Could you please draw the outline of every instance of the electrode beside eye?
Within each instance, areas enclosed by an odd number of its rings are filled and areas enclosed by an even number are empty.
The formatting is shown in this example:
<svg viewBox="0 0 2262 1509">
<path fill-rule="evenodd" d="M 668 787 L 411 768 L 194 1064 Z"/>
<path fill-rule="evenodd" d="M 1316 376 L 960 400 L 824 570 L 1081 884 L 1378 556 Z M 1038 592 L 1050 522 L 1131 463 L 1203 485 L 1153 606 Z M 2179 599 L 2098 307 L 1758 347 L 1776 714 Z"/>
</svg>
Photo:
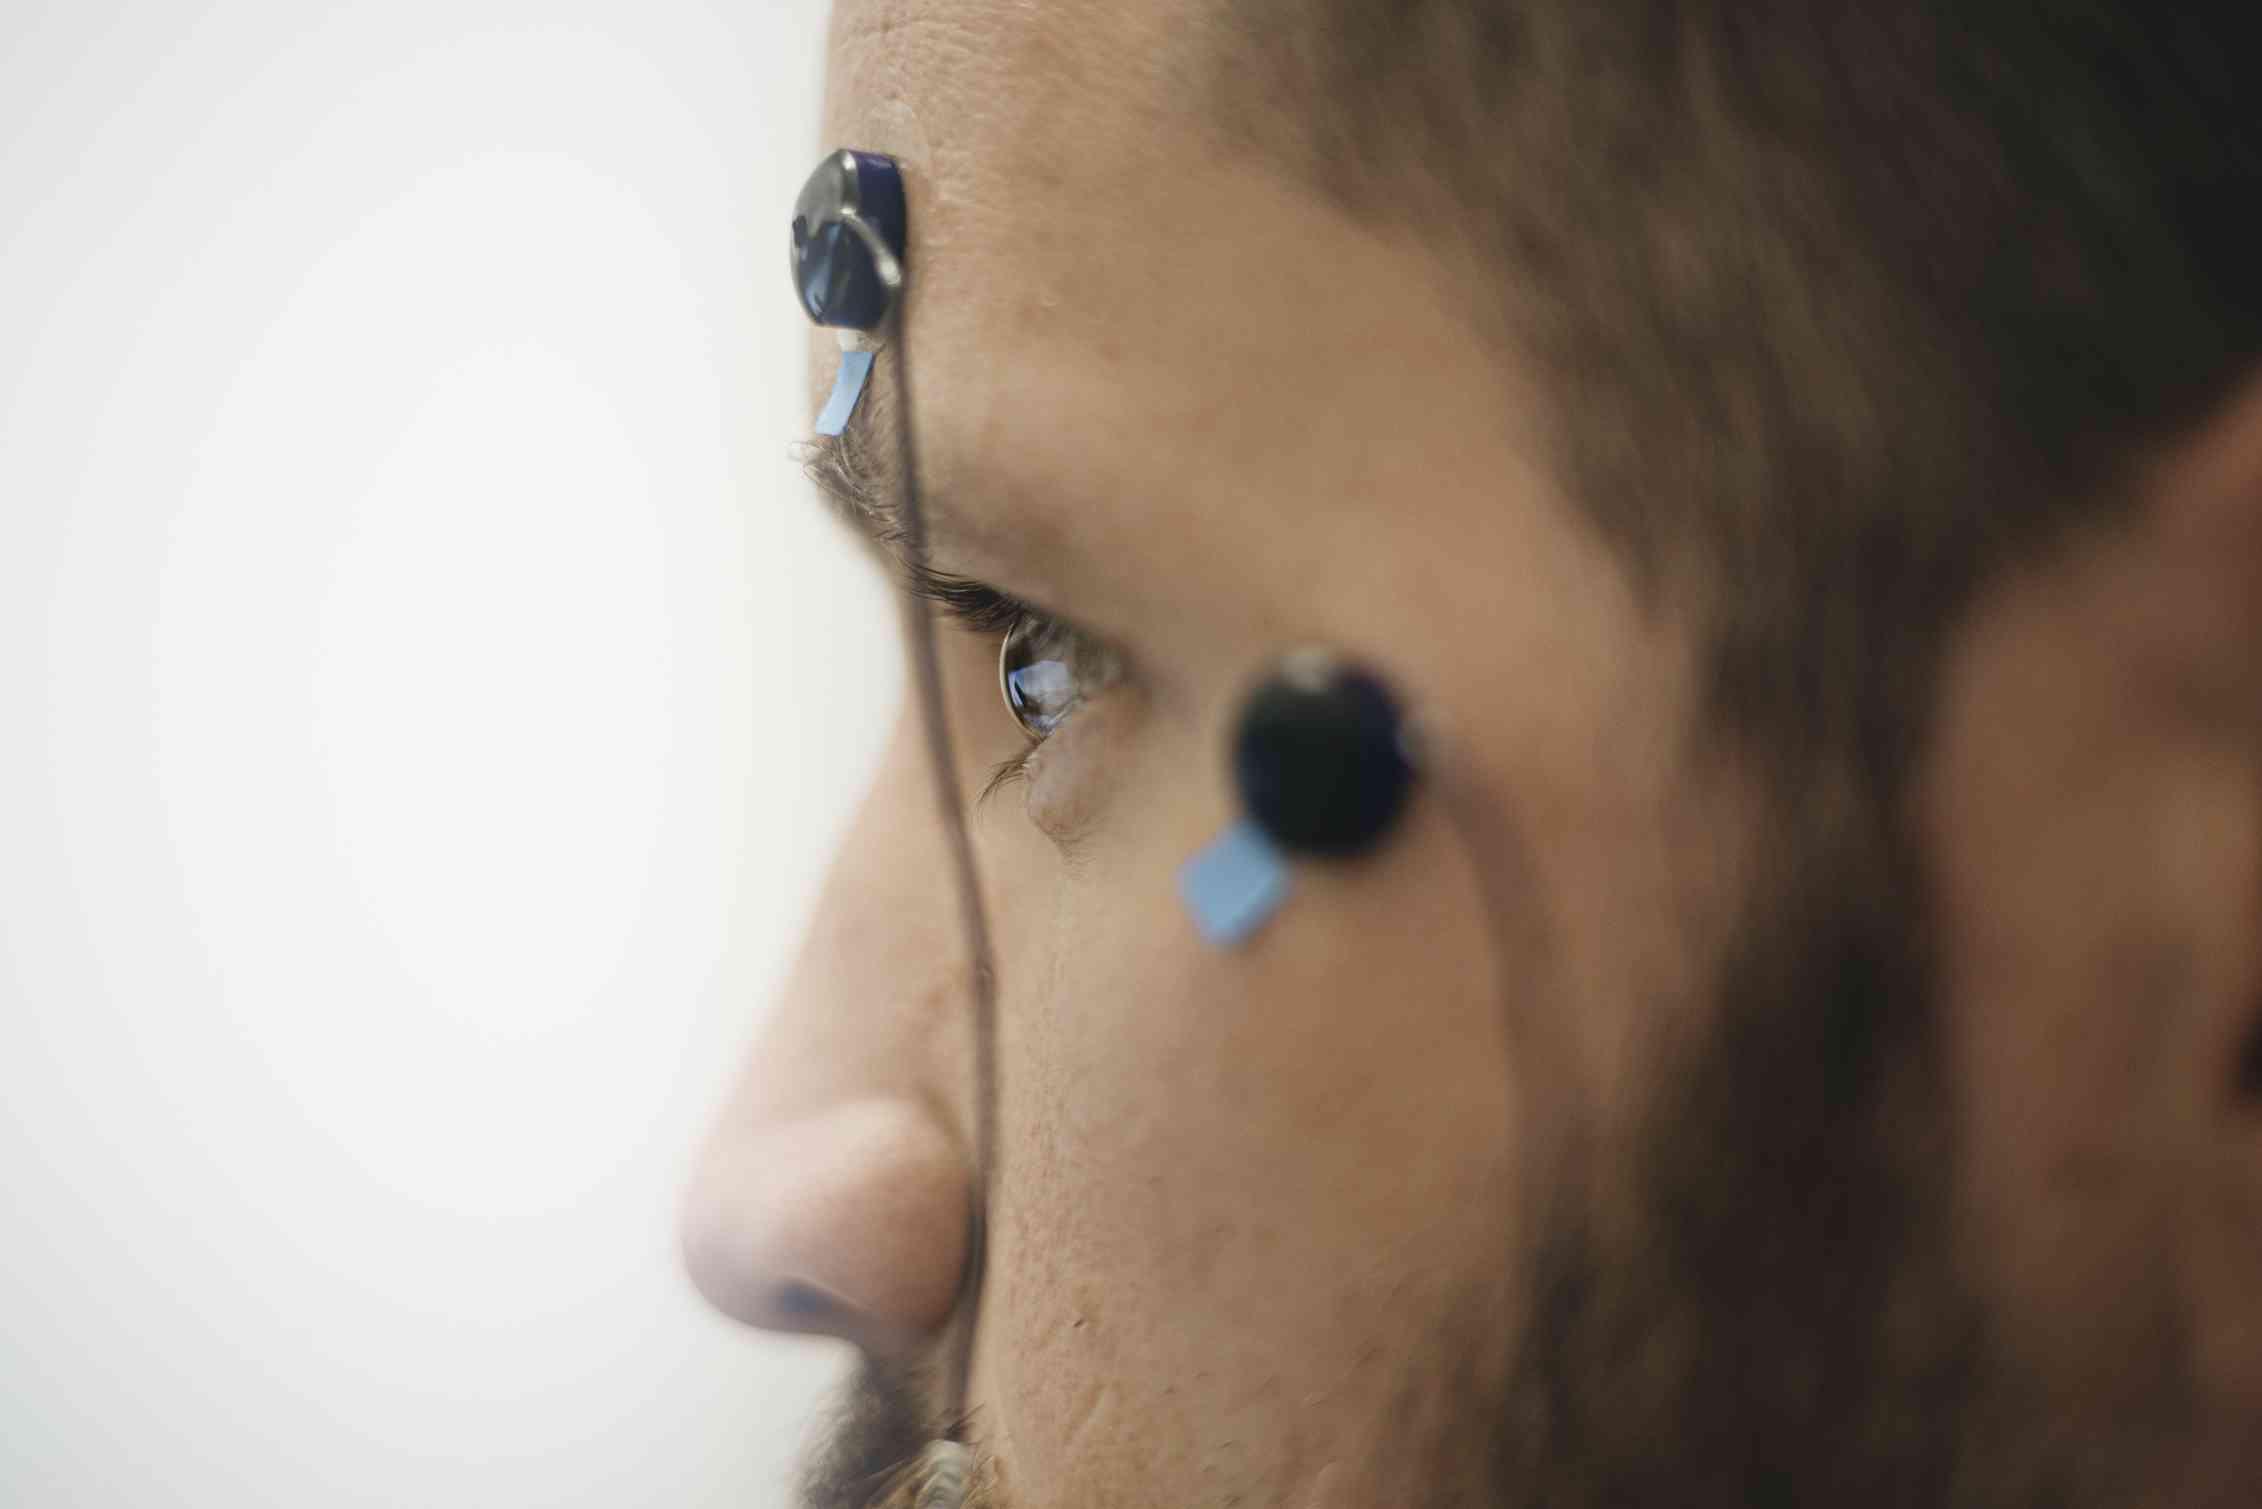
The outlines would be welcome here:
<svg viewBox="0 0 2262 1509">
<path fill-rule="evenodd" d="M 1395 827 L 1417 774 L 1405 716 L 1395 695 L 1379 675 L 1323 651 L 1307 650 L 1290 654 L 1248 695 L 1236 723 L 1231 749 L 1231 767 L 1243 817 L 1180 868 L 1180 895 L 1207 942 L 1226 948 L 1252 935 L 1286 901 L 1293 857 L 1344 860 L 1369 852 Z"/>
<path fill-rule="evenodd" d="M 1404 720 L 1396 698 L 1380 676 L 1314 649 L 1285 656 L 1273 676 L 1257 687 L 1244 705 L 1233 742 L 1232 765 L 1238 794 L 1249 815 L 1275 844 L 1290 852 L 1337 858 L 1354 856 L 1374 846 L 1394 824 L 1410 790 L 1414 772 L 1403 735 Z"/>
</svg>

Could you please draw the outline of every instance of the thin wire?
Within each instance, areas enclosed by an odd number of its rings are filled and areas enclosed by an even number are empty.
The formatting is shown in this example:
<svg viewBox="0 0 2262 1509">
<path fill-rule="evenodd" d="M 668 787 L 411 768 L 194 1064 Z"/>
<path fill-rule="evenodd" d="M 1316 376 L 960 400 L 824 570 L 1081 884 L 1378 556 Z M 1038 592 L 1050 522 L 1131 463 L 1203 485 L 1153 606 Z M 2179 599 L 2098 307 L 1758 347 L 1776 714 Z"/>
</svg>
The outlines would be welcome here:
<svg viewBox="0 0 2262 1509">
<path fill-rule="evenodd" d="M 988 930 L 946 717 L 932 613 L 925 600 L 906 595 L 905 610 L 914 678 L 919 697 L 939 813 L 950 848 L 963 928 L 969 946 L 974 1033 L 975 1083 L 972 1209 L 969 1214 L 968 1257 L 962 1275 L 957 1325 L 945 1380 L 946 1439 L 961 1441 L 966 1426 L 977 1317 L 986 1262 L 985 1217 L 996 1173 L 996 1125 L 995 978 Z M 903 549 L 917 572 L 929 569 L 927 535 L 920 495 L 907 341 L 899 291 L 893 341 L 901 497 L 898 520 Z"/>
</svg>

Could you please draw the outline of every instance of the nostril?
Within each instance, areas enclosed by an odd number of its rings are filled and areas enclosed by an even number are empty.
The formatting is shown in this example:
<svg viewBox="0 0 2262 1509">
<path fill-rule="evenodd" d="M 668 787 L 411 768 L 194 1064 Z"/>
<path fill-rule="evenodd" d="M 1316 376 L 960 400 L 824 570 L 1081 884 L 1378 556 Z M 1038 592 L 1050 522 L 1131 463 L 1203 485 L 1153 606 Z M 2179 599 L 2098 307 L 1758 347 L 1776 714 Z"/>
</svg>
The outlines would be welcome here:
<svg viewBox="0 0 2262 1509">
<path fill-rule="evenodd" d="M 728 1124 L 711 1146 L 684 1209 L 683 1252 L 689 1275 L 702 1294 L 723 1313 L 754 1326 L 786 1332 L 835 1336 L 876 1354 L 903 1350 L 938 1332 L 954 1310 L 969 1249 L 967 1176 L 955 1141 L 925 1108 L 911 1101 L 877 1098 L 852 1101 L 779 1122 Z"/>
<path fill-rule="evenodd" d="M 2257 1014 L 2246 1036 L 2239 1059 L 2235 1084 L 2236 1093 L 2241 1100 L 2249 1102 L 2262 1101 L 2262 1014 Z"/>
<path fill-rule="evenodd" d="M 853 1322 L 854 1315 L 850 1308 L 826 1291 L 805 1282 L 788 1281 L 772 1291 L 769 1309 L 782 1323 L 820 1330 L 830 1330 Z"/>
<path fill-rule="evenodd" d="M 868 1310 L 823 1287 L 800 1280 L 788 1280 L 770 1287 L 753 1308 L 740 1316 L 761 1328 L 779 1333 L 824 1336 L 846 1341 L 873 1357 L 893 1357 L 908 1354 L 919 1346 L 930 1328 L 895 1316 Z"/>
</svg>

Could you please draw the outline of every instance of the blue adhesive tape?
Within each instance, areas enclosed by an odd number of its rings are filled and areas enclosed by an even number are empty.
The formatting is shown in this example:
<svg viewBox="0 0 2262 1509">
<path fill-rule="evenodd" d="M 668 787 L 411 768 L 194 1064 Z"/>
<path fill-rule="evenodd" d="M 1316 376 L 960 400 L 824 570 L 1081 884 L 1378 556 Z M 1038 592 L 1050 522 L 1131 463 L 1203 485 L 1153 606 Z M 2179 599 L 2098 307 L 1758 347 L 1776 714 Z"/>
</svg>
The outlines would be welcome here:
<svg viewBox="0 0 2262 1509">
<path fill-rule="evenodd" d="M 831 396 L 816 421 L 816 434 L 835 438 L 843 432 L 863 392 L 873 365 L 874 354 L 870 351 L 845 351 Z"/>
<path fill-rule="evenodd" d="M 1259 929 L 1284 902 L 1290 890 L 1291 862 L 1255 824 L 1243 818 L 1182 865 L 1177 876 L 1180 895 L 1198 931 L 1210 945 L 1222 948 L 1237 945 Z"/>
</svg>

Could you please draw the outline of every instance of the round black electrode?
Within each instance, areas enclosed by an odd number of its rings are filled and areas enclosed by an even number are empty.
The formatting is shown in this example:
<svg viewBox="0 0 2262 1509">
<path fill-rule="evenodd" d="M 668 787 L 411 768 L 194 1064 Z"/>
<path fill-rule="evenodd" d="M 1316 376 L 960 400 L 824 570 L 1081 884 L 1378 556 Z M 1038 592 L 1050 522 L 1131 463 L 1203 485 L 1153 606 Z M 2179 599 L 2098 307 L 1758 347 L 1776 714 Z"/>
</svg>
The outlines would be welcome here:
<svg viewBox="0 0 2262 1509">
<path fill-rule="evenodd" d="M 1404 808 L 1415 774 L 1405 746 L 1403 714 L 1386 683 L 1378 675 L 1319 652 L 1298 652 L 1252 692 L 1241 713 L 1232 744 L 1232 769 L 1244 810 L 1276 845 L 1290 852 L 1327 857 L 1350 857 L 1371 849 L 1390 831 Z"/>
<path fill-rule="evenodd" d="M 797 294 L 808 317 L 821 326 L 869 331 L 883 323 L 893 307 L 905 245 L 905 202 L 899 166 L 886 155 L 844 149 L 827 155 L 803 185 L 791 224 L 791 267 Z"/>
</svg>

